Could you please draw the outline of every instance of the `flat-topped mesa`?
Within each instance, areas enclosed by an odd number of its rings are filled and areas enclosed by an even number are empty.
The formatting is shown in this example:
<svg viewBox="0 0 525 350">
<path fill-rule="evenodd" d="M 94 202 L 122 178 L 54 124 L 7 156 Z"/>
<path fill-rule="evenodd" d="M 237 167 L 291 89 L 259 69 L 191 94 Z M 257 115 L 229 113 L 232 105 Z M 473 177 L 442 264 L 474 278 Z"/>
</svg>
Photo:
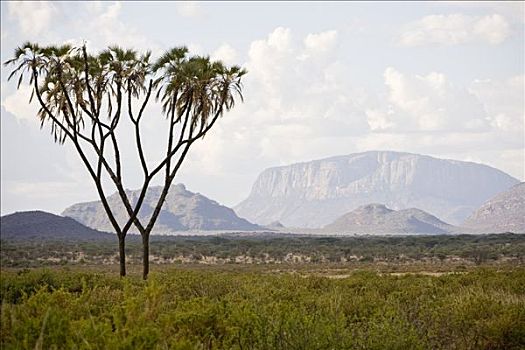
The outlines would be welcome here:
<svg viewBox="0 0 525 350">
<path fill-rule="evenodd" d="M 419 208 L 450 223 L 459 224 L 487 199 L 519 182 L 518 180 L 499 170 L 485 165 L 469 162 L 434 158 L 428 156 L 406 153 L 386 151 L 370 151 L 367 152 L 334 157 L 267 169 L 262 172 L 254 183 L 249 197 L 234 208 L 239 215 L 253 222 L 263 224 L 274 221 L 279 221 L 288 227 L 301 227 L 316 228 L 321 227 L 333 221 L 338 217 L 360 206 L 370 203 L 384 203 L 391 209 Z"/>
<path fill-rule="evenodd" d="M 261 229 L 261 227 L 237 216 L 233 210 L 200 194 L 188 191 L 183 184 L 171 186 L 152 233 L 160 234 L 191 230 L 201 230 L 248 231 Z M 100 201 L 75 204 L 67 208 L 62 215 L 71 217 L 90 227 L 111 232 L 114 231 Z M 153 186 L 148 189 L 138 217 L 144 224 L 149 219 L 162 192 L 162 186 Z M 116 193 L 108 197 L 109 204 L 113 211 L 118 222 L 122 225 L 128 220 L 128 216 L 118 194 Z M 140 190 L 127 190 L 130 201 L 133 205 L 138 201 Z M 131 227 L 130 232 L 138 233 L 135 227 Z"/>
</svg>

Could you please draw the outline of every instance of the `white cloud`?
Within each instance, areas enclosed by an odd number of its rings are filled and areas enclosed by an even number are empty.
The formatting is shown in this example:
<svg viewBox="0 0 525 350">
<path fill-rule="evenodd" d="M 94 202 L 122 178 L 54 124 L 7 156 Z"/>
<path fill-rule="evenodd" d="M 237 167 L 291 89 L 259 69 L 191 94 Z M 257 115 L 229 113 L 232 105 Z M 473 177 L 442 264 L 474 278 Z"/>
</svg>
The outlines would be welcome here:
<svg viewBox="0 0 525 350">
<path fill-rule="evenodd" d="M 32 35 L 36 33 L 39 34 L 48 30 L 57 12 L 55 5 L 51 2 L 43 1 L 14 1 L 12 2 L 8 2 L 8 13 L 11 18 L 16 20 L 24 35 Z"/>
<path fill-rule="evenodd" d="M 227 64 L 232 65 L 236 63 L 237 53 L 237 52 L 233 47 L 228 44 L 224 44 L 219 47 L 211 54 L 211 58 L 214 60 L 220 60 Z"/>
<path fill-rule="evenodd" d="M 487 12 L 497 13 L 517 22 L 525 22 L 525 3 L 522 1 L 443 1 L 439 2 L 432 2 L 431 5 L 435 7 L 445 7 L 446 9 L 450 9 L 450 7 L 461 8 L 462 11 L 476 11 L 480 10 Z"/>
<path fill-rule="evenodd" d="M 352 119 L 348 116 L 358 109 L 355 105 L 360 103 L 359 99 L 347 98 L 352 94 L 361 96 L 356 90 L 348 85 L 348 69 L 337 59 L 337 52 L 333 46 L 324 46 L 325 54 L 320 62 L 317 58 L 307 54 L 311 48 L 301 45 L 301 41 L 293 37 L 290 29 L 280 27 L 275 29 L 266 39 L 253 42 L 250 48 L 247 66 L 249 73 L 246 82 L 246 90 L 257 96 L 262 96 L 255 101 L 246 103 L 249 107 L 255 109 L 257 114 L 265 115 L 276 122 L 302 124 L 306 121 L 321 121 L 325 125 L 329 125 L 328 120 L 336 122 L 352 124 Z M 316 37 L 320 38 L 325 37 L 323 33 L 306 35 L 306 38 Z M 321 131 L 328 132 L 329 127 L 324 127 Z"/>
<path fill-rule="evenodd" d="M 331 50 L 335 46 L 337 42 L 337 30 L 324 31 L 326 32 L 312 34 L 308 34 L 304 40 L 304 45 L 308 50 L 324 52 Z"/>
<path fill-rule="evenodd" d="M 291 29 L 287 28 L 279 27 L 269 34 L 267 40 L 262 40 L 256 41 L 252 44 L 252 48 L 255 46 L 260 45 L 260 46 L 272 48 L 279 52 L 285 52 L 291 50 L 291 39 L 292 41 Z"/>
<path fill-rule="evenodd" d="M 149 39 L 139 30 L 142 28 L 124 22 L 121 15 L 124 4 L 118 1 L 109 2 L 97 1 L 64 3 L 56 2 L 8 2 L 9 16 L 16 21 L 22 30 L 12 35 L 23 37 L 17 40 L 35 39 L 42 43 L 69 43 L 77 45 L 87 42 L 90 50 L 94 51 L 103 49 L 110 45 L 117 45 L 152 51 L 158 54 L 160 45 L 154 40 Z"/>
<path fill-rule="evenodd" d="M 122 6 L 122 2 L 103 2 L 91 4 L 90 2 L 82 4 L 83 8 L 80 10 L 86 13 L 82 19 L 76 22 L 77 32 L 78 37 L 83 40 L 89 40 L 91 50 L 98 50 L 103 49 L 110 45 L 117 45 L 125 47 L 132 47 L 136 49 L 159 51 L 159 47 L 155 42 L 148 39 L 142 34 L 135 27 L 123 22 L 120 17 Z"/>
<path fill-rule="evenodd" d="M 384 149 L 413 152 L 460 160 L 481 162 L 501 169 L 522 180 L 525 178 L 525 147 L 524 76 L 520 75 L 501 80 L 495 79 L 478 79 L 465 86 L 459 86 L 442 74 L 433 72 L 422 76 L 405 74 L 393 68 L 387 68 L 384 73 L 388 101 L 373 108 L 367 110 L 367 120 L 371 130 L 376 132 L 364 133 L 356 138 L 355 143 L 356 150 Z"/>
<path fill-rule="evenodd" d="M 187 46 L 187 47 L 189 51 L 192 55 L 204 55 L 203 49 L 201 45 L 193 43 L 189 43 Z"/>
<path fill-rule="evenodd" d="M 113 21 L 117 19 L 122 8 L 122 4 L 119 2 L 114 2 L 114 3 L 110 5 L 107 7 L 105 12 L 104 12 L 100 15 L 99 20 L 106 22 L 109 21 Z"/>
<path fill-rule="evenodd" d="M 179 2 L 175 5 L 177 5 L 177 12 L 180 16 L 190 18 L 194 18 L 200 16 L 202 13 L 202 9 L 198 2 L 192 1 L 182 1 L 184 2 Z"/>
<path fill-rule="evenodd" d="M 501 137 L 507 137 L 512 134 L 517 138 L 525 137 L 525 75 L 518 75 L 508 79 L 502 80 L 497 80 L 487 79 L 474 81 L 469 87 L 469 91 L 481 101 L 488 116 L 488 120 L 492 127 L 506 135 Z"/>
<path fill-rule="evenodd" d="M 516 176 L 522 176 L 516 165 L 509 166 L 508 161 L 523 154 L 520 148 L 523 143 L 517 135 L 504 131 L 512 122 L 500 116 L 506 111 L 505 101 L 496 98 L 490 101 L 472 88 L 481 84 L 461 85 L 443 73 L 430 71 L 420 75 L 408 74 L 391 67 L 384 69 L 385 98 L 355 86 L 347 66 L 338 59 L 336 45 L 332 45 L 320 56 L 311 54 L 311 49 L 305 44 L 307 37 L 316 37 L 316 33 L 297 38 L 289 28 L 278 27 L 265 38 L 251 43 L 246 66 L 249 72 L 245 80 L 245 103 L 239 105 L 222 119 L 212 133 L 193 148 L 179 181 L 192 182 L 194 188 L 209 188 L 207 195 L 220 196 L 220 191 L 209 186 L 205 179 L 214 178 L 218 182 L 235 180 L 237 191 L 229 196 L 228 206 L 244 198 L 256 174 L 266 167 L 373 149 L 382 149 L 412 152 L 463 160 L 473 159 L 502 168 Z M 514 78 L 505 83 L 510 91 L 501 92 L 507 96 L 519 94 L 519 79 Z M 496 94 L 501 88 L 500 83 L 487 86 L 484 95 Z M 517 98 L 512 100 L 513 110 L 523 110 Z M 504 163 L 494 152 L 508 155 Z M 190 169 L 199 169 L 198 173 Z"/>
<path fill-rule="evenodd" d="M 502 42 L 509 36 L 510 32 L 510 26 L 504 17 L 495 13 L 494 15 L 482 17 L 473 23 L 472 33 L 476 36 L 485 39 L 489 43 L 493 45 L 498 44 Z"/>
<path fill-rule="evenodd" d="M 17 119 L 30 121 L 29 122 L 34 125 L 40 124 L 37 117 L 38 108 L 37 104 L 36 97 L 34 98 L 32 103 L 29 105 L 29 101 L 31 94 L 32 88 L 26 84 L 22 84 L 19 89 L 12 94 L 7 96 L 2 102 L 2 106 L 9 112 L 16 116 Z"/>
<path fill-rule="evenodd" d="M 367 121 L 372 131 L 388 130 L 395 126 L 393 121 L 395 112 L 391 108 L 387 111 L 383 111 L 371 109 L 366 110 Z"/>
<path fill-rule="evenodd" d="M 454 131 L 462 130 L 467 131 L 481 131 L 487 128 L 487 115 L 477 97 L 464 87 L 456 86 L 448 80 L 444 74 L 431 72 L 423 76 L 418 75 L 410 76 L 399 71 L 389 66 L 384 73 L 384 78 L 388 93 L 389 106 L 382 106 L 379 110 L 373 109 L 367 110 L 368 124 L 372 130 L 381 131 L 401 132 Z"/>
<path fill-rule="evenodd" d="M 333 40 L 335 34 L 314 33 L 301 37 L 296 37 L 290 28 L 278 27 L 265 38 L 251 42 L 248 54 L 248 61 L 245 65 L 249 73 L 244 82 L 245 103 L 237 105 L 233 111 L 225 115 L 214 130 L 202 143 L 196 144 L 192 151 L 181 180 L 187 178 L 195 182 L 200 177 L 234 179 L 244 191 L 231 195 L 231 205 L 243 198 L 257 172 L 269 166 L 325 156 L 341 152 L 340 147 L 348 143 L 347 137 L 367 131 L 366 117 L 362 107 L 367 98 L 363 91 L 349 85 L 349 70 L 338 59 Z M 312 54 L 313 49 L 323 50 L 322 57 Z M 199 169 L 199 174 L 189 175 L 189 168 Z M 306 38 L 310 38 L 308 47 Z"/>
<path fill-rule="evenodd" d="M 408 24 L 398 39 L 399 45 L 410 47 L 428 45 L 456 45 L 474 42 L 484 42 L 493 45 L 501 44 L 511 33 L 511 28 L 505 17 L 499 14 L 495 14 L 484 16 L 471 16 L 460 14 L 452 14 L 450 15 L 432 15 L 426 16 L 419 20 Z"/>
</svg>

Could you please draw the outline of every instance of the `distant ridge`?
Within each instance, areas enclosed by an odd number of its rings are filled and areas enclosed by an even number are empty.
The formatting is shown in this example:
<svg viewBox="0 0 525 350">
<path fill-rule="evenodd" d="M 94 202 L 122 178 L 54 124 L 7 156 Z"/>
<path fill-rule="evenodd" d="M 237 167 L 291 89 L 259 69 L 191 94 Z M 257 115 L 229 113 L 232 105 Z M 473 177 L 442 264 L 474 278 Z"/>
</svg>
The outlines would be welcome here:
<svg viewBox="0 0 525 350">
<path fill-rule="evenodd" d="M 240 215 L 253 222 L 261 224 L 278 221 L 287 227 L 310 228 L 320 228 L 330 223 L 340 216 L 363 205 L 371 203 L 382 203 L 393 209 L 419 208 L 454 225 L 459 224 L 485 201 L 496 194 L 506 190 L 520 181 L 499 170 L 482 164 L 437 158 L 416 154 L 388 151 L 370 151 L 366 152 L 334 157 L 266 169 L 257 178 L 248 197 L 233 209 Z"/>
<path fill-rule="evenodd" d="M 470 216 L 466 219 L 462 226 L 472 229 L 478 232 L 491 233 L 513 232 L 514 233 L 525 233 L 525 182 L 523 182 L 491 198 L 482 205 Z"/>
<path fill-rule="evenodd" d="M 171 187 L 162 208 L 152 233 L 159 234 L 168 234 L 179 231 L 198 230 L 207 231 L 213 230 L 222 231 L 244 231 L 261 230 L 261 227 L 237 216 L 233 210 L 214 201 L 200 194 L 188 191 L 182 183 Z M 65 209 L 62 215 L 73 218 L 91 228 L 102 230 L 113 230 L 100 201 L 75 204 Z M 141 220 L 147 220 L 151 216 L 162 189 L 157 186 L 149 188 L 138 216 Z M 109 204 L 112 209 L 117 220 L 121 225 L 126 222 L 128 218 L 127 213 L 117 193 L 108 197 Z M 126 190 L 132 204 L 136 204 L 140 192 L 136 190 Z M 131 227 L 130 232 L 138 233 L 135 227 Z"/>
<path fill-rule="evenodd" d="M 454 227 L 423 211 L 415 208 L 399 210 L 399 211 L 392 210 L 381 204 L 370 204 L 358 208 L 342 216 L 330 224 L 324 227 L 323 231 L 331 233 L 370 234 L 444 234 L 452 232 Z"/>
<path fill-rule="evenodd" d="M 92 229 L 83 225 L 71 218 L 59 216 L 54 214 L 42 211 L 27 211 L 23 212 L 18 212 L 0 217 L 0 233 L 1 239 L 12 240 L 37 239 L 54 239 L 61 240 L 65 239 L 82 240 L 114 239 L 114 235 Z"/>
</svg>

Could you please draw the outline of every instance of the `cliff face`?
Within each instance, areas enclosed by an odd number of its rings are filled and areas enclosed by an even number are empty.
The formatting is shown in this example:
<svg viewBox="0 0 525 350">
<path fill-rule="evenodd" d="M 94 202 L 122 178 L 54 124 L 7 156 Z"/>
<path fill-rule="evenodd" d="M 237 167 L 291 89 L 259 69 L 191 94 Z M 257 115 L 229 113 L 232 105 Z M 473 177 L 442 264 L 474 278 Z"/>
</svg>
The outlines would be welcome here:
<svg viewBox="0 0 525 350">
<path fill-rule="evenodd" d="M 463 224 L 464 227 L 473 229 L 479 232 L 492 233 L 510 232 L 517 233 L 525 233 L 525 183 L 521 183 L 514 186 L 508 190 L 497 195 L 487 201 L 477 210 L 471 215 L 467 219 Z"/>
<path fill-rule="evenodd" d="M 438 159 L 427 156 L 413 154 L 383 151 L 372 151 L 267 169 L 261 173 L 254 184 L 249 197 L 234 208 L 239 215 L 257 223 L 266 223 L 278 220 L 286 226 L 315 228 L 323 226 L 333 221 L 338 217 L 360 206 L 375 202 L 384 204 L 393 209 L 402 209 L 414 207 L 424 210 L 452 224 L 460 223 L 476 208 L 488 198 L 516 184 L 518 180 L 496 169 L 480 164 L 450 160 Z"/>
<path fill-rule="evenodd" d="M 260 227 L 238 217 L 233 210 L 218 203 L 200 194 L 187 191 L 183 184 L 171 187 L 152 233 L 159 234 L 190 230 L 256 230 Z M 101 201 L 74 204 L 65 210 L 61 215 L 73 218 L 87 226 L 101 230 L 113 232 L 113 228 L 107 217 Z M 161 187 L 150 187 L 138 216 L 145 223 L 151 216 L 157 201 L 161 193 Z M 123 225 L 128 218 L 125 208 L 121 203 L 119 195 L 115 193 L 108 198 L 109 205 L 112 209 L 119 224 Z M 140 191 L 128 191 L 128 195 L 132 204 L 136 204 Z M 138 233 L 134 226 L 130 232 Z"/>
</svg>

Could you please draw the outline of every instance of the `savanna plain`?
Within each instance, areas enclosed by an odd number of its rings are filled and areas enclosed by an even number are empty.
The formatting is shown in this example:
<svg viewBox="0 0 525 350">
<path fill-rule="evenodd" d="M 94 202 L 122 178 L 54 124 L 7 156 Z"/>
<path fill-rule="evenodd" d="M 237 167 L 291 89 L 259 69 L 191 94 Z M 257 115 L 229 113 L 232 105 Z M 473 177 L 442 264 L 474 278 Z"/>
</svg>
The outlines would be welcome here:
<svg viewBox="0 0 525 350">
<path fill-rule="evenodd" d="M 140 278 L 140 240 L 131 238 L 128 244 L 128 277 L 118 276 L 118 261 L 114 253 L 114 241 L 63 241 L 59 242 L 31 240 L 2 242 L 1 303 L 1 349 L 523 349 L 525 345 L 525 236 L 513 234 L 485 235 L 378 237 L 238 236 L 204 237 L 159 237 L 152 240 L 152 274 L 146 282 Z"/>
</svg>

